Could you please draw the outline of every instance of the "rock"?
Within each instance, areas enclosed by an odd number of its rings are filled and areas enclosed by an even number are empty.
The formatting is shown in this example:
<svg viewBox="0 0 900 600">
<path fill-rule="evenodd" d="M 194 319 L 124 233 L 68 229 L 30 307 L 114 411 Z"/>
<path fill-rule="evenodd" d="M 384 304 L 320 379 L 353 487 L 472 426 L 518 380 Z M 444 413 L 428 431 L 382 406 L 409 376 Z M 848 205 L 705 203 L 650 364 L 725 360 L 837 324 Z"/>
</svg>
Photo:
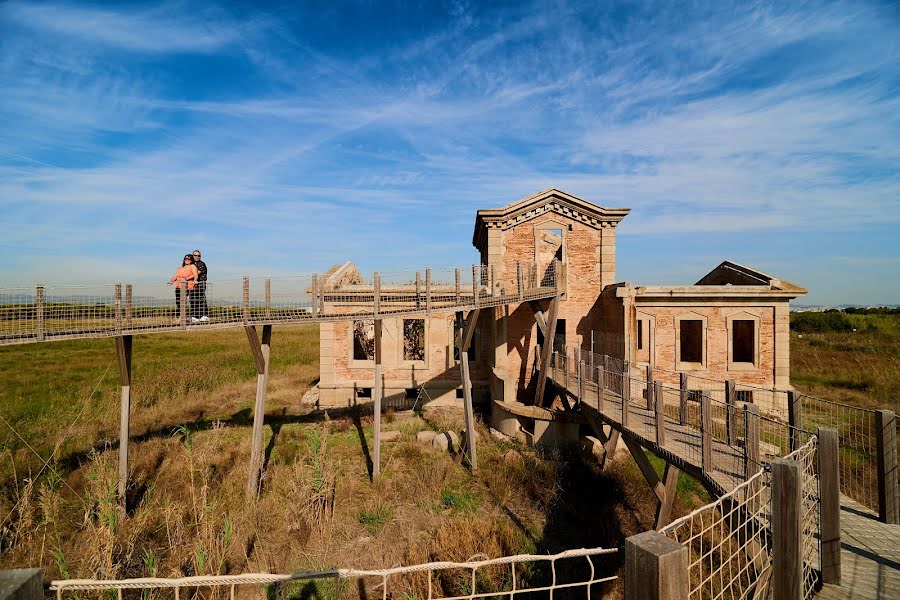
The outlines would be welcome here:
<svg viewBox="0 0 900 600">
<path fill-rule="evenodd" d="M 451 431 L 446 431 L 435 436 L 432 441 L 432 446 L 443 451 L 456 451 L 459 447 L 459 438 L 455 432 Z"/>
<path fill-rule="evenodd" d="M 511 437 L 506 435 L 500 431 L 496 430 L 492 426 L 489 431 L 493 437 L 499 441 L 510 441 Z"/>
<path fill-rule="evenodd" d="M 401 436 L 401 431 L 385 431 L 381 432 L 381 441 L 387 443 L 391 442 L 395 442 L 399 440 Z"/>
<path fill-rule="evenodd" d="M 417 438 L 417 442 L 425 444 L 431 444 L 433 440 L 438 434 L 436 432 L 429 430 L 425 430 L 417 433 L 416 440 Z"/>
</svg>

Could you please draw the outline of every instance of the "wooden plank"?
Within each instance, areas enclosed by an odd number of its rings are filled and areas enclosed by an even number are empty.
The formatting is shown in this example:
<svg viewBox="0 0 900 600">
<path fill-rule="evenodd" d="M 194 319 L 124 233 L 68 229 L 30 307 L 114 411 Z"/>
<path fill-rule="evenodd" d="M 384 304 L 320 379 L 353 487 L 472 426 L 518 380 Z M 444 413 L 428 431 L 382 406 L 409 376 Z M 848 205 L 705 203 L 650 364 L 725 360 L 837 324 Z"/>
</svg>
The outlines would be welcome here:
<svg viewBox="0 0 900 600">
<path fill-rule="evenodd" d="M 421 276 L 419 271 L 416 271 L 415 276 L 415 307 L 418 311 L 421 307 Z"/>
<path fill-rule="evenodd" d="M 649 486 L 660 502 L 665 501 L 665 489 L 656 472 L 649 460 L 644 453 L 642 448 L 638 443 L 626 436 L 622 436 L 625 444 L 639 468 Z"/>
<path fill-rule="evenodd" d="M 271 282 L 270 278 L 265 278 L 264 284 L 265 294 L 265 300 L 264 309 L 265 317 L 267 320 L 271 319 Z"/>
<path fill-rule="evenodd" d="M 796 461 L 778 458 L 772 461 L 772 500 L 773 576 L 774 596 L 775 600 L 801 600 L 803 591 L 802 550 L 801 465 Z"/>
<path fill-rule="evenodd" d="M 36 329 L 37 339 L 42 342 L 45 338 L 45 314 L 44 293 L 45 289 L 43 285 L 37 285 L 36 290 Z"/>
<path fill-rule="evenodd" d="M 130 438 L 130 412 L 131 388 L 132 344 L 133 340 L 132 335 L 116 336 L 116 346 L 120 378 L 120 421 L 119 444 L 118 497 L 120 502 L 124 507 L 128 480 L 128 462 Z"/>
<path fill-rule="evenodd" d="M 736 416 L 735 411 L 736 407 L 735 400 L 735 382 L 732 380 L 725 380 L 725 397 L 726 443 L 730 446 L 734 446 L 736 439 Z"/>
<path fill-rule="evenodd" d="M 547 327 L 547 320 L 543 310 L 539 302 L 535 300 L 530 300 L 529 304 L 535 316 L 535 319 L 543 337 L 544 337 L 545 343 L 553 338 L 548 334 Z"/>
<path fill-rule="evenodd" d="M 430 315 L 432 310 L 432 288 L 431 269 L 426 269 L 425 274 L 426 301 L 426 313 Z"/>
<path fill-rule="evenodd" d="M 545 343 L 541 351 L 538 379 L 537 383 L 534 404 L 539 405 L 542 403 L 546 386 L 550 357 L 552 350 L 552 339 L 545 338 Z M 548 326 L 548 330 L 555 332 L 556 328 L 559 300 L 559 296 L 556 296 L 551 302 L 549 311 Z"/>
<path fill-rule="evenodd" d="M 603 458 L 601 459 L 600 464 L 601 469 L 602 469 L 607 459 L 615 456 L 615 455 L 620 437 L 620 433 L 618 429 L 611 427 L 610 435 L 606 444 L 605 445 L 605 453 Z"/>
<path fill-rule="evenodd" d="M 801 436 L 803 425 L 801 394 L 794 391 L 787 391 L 788 405 L 788 423 L 791 428 L 789 444 L 791 453 L 802 445 Z"/>
<path fill-rule="evenodd" d="M 456 300 L 455 302 L 456 306 L 461 305 L 461 286 L 460 269 L 456 268 L 455 271 L 455 294 Z"/>
<path fill-rule="evenodd" d="M 125 328 L 130 329 L 132 325 L 132 310 L 133 304 L 132 300 L 133 296 L 133 288 L 132 284 L 126 284 L 125 289 Z"/>
<path fill-rule="evenodd" d="M 755 404 L 747 403 L 744 406 L 745 437 L 744 435 L 744 476 L 747 480 L 762 467 L 760 460 L 760 421 L 758 408 Z"/>
<path fill-rule="evenodd" d="M 262 443 L 265 408 L 265 401 L 268 377 L 272 325 L 265 324 L 262 331 L 262 340 L 258 343 L 254 343 L 257 339 L 257 333 L 255 327 L 246 327 L 253 357 L 257 367 L 257 385 L 251 443 L 251 450 L 246 495 L 248 500 L 255 501 L 259 493 L 263 462 L 263 454 Z M 257 361 L 261 358 L 262 362 L 262 369 Z M 252 336 L 248 331 L 252 330 Z"/>
<path fill-rule="evenodd" d="M 373 276 L 373 313 L 377 320 L 380 313 L 381 277 L 379 272 L 375 272 Z"/>
<path fill-rule="evenodd" d="M 244 328 L 248 341 L 255 367 L 258 375 L 263 374 L 265 370 L 265 359 L 260 344 L 259 338 L 255 326 L 245 326 Z"/>
<path fill-rule="evenodd" d="M 462 351 L 460 364 L 461 366 L 461 375 L 464 399 L 464 408 L 466 433 L 467 456 L 470 467 L 473 471 L 477 470 L 476 434 L 475 429 L 474 415 L 472 397 L 472 385 L 470 376 L 468 351 Z"/>
<path fill-rule="evenodd" d="M 476 308 L 467 315 L 462 334 L 460 350 L 462 352 L 467 352 L 471 344 L 478 321 L 480 310 Z"/>
<path fill-rule="evenodd" d="M 662 449 L 665 445 L 665 417 L 663 392 L 661 382 L 656 381 L 648 389 L 648 396 L 652 399 L 654 409 L 655 425 L 656 443 Z"/>
<path fill-rule="evenodd" d="M 648 531 L 627 538 L 625 542 L 624 579 L 624 597 L 628 600 L 682 600 L 690 596 L 689 555 L 687 547 L 656 531 Z"/>
<path fill-rule="evenodd" d="M 679 387 L 680 391 L 679 402 L 679 423 L 683 425 L 687 422 L 687 414 L 689 390 L 688 389 L 688 377 L 687 373 L 679 373 Z"/>
<path fill-rule="evenodd" d="M 818 458 L 820 506 L 821 566 L 823 583 L 841 585 L 841 541 L 840 518 L 840 483 L 838 441 L 838 433 L 836 429 L 819 427 L 817 432 L 818 442 Z"/>
<path fill-rule="evenodd" d="M 120 333 L 123 327 L 122 310 L 122 284 L 115 284 L 115 288 L 114 292 L 115 298 L 115 307 L 114 311 L 115 315 L 115 330 Z"/>
<path fill-rule="evenodd" d="M 654 521 L 654 529 L 658 530 L 668 525 L 671 521 L 671 513 L 675 498 L 677 494 L 677 486 L 680 470 L 671 463 L 667 462 L 665 468 L 663 478 L 663 484 L 665 496 L 664 500 L 658 503 L 656 514 Z"/>
<path fill-rule="evenodd" d="M 382 321 L 378 318 L 375 322 L 375 379 L 372 394 L 374 407 L 373 440 L 373 471 L 372 475 L 373 481 L 377 481 L 380 477 L 381 453 L 381 416 L 383 387 L 382 366 Z M 376 280 L 380 287 L 380 275 Z"/>
<path fill-rule="evenodd" d="M 708 395 L 702 394 L 700 400 L 701 443 L 701 464 L 704 474 L 708 474 L 712 472 L 713 465 L 712 462 L 712 424 L 710 406 L 710 399 Z"/>
<path fill-rule="evenodd" d="M 900 524 L 900 498 L 898 498 L 898 469 L 896 427 L 896 418 L 893 410 L 875 410 L 876 453 L 878 489 L 879 518 L 882 522 L 892 524 Z"/>
<path fill-rule="evenodd" d="M 312 319 L 317 319 L 319 312 L 319 292 L 318 294 L 319 284 L 317 272 L 312 274 L 311 289 L 311 309 Z M 377 300 L 373 303 L 377 306 Z"/>
</svg>

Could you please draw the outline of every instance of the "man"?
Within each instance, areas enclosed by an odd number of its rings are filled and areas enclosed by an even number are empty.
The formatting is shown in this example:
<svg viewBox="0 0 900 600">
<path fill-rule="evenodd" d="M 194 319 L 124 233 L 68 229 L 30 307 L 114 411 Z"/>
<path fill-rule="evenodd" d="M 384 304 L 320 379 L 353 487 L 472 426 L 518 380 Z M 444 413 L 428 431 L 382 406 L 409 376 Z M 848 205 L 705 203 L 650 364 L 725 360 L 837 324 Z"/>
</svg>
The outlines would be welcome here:
<svg viewBox="0 0 900 600">
<path fill-rule="evenodd" d="M 192 321 L 209 322 L 208 307 L 206 296 L 207 274 L 207 266 L 201 259 L 201 254 L 200 250 L 194 250 L 192 254 L 194 259 L 194 264 L 198 271 L 198 279 L 194 290 L 195 298 L 195 315 L 199 315 L 199 319 L 192 318 Z"/>
</svg>

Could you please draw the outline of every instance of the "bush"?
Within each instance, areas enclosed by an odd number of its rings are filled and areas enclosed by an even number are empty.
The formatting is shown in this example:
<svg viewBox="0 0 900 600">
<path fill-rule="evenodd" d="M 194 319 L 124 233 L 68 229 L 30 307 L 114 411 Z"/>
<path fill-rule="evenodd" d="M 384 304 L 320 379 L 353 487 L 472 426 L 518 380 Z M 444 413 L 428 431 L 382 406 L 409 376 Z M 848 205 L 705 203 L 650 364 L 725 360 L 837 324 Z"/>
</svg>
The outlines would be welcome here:
<svg viewBox="0 0 900 600">
<path fill-rule="evenodd" d="M 849 332 L 853 330 L 853 326 L 851 322 L 844 313 L 834 310 L 829 310 L 824 312 L 811 312 L 795 313 L 791 314 L 790 323 L 790 328 L 799 333 Z"/>
</svg>

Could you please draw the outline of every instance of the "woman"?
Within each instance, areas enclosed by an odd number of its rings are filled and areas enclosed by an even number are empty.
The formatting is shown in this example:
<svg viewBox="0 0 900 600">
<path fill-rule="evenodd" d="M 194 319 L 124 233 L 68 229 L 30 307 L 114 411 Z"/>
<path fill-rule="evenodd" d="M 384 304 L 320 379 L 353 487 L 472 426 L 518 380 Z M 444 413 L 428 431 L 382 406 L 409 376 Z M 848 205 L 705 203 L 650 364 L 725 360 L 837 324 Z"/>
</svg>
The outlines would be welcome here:
<svg viewBox="0 0 900 600">
<path fill-rule="evenodd" d="M 198 270 L 194 264 L 194 260 L 192 254 L 185 254 L 182 265 L 175 273 L 168 283 L 168 285 L 176 284 L 176 300 L 177 314 L 181 315 L 181 290 L 182 282 L 186 282 L 187 286 L 186 295 L 187 304 L 186 309 L 190 314 L 191 322 L 196 322 L 197 320 L 193 310 L 193 290 L 196 284 L 198 277 Z"/>
</svg>

